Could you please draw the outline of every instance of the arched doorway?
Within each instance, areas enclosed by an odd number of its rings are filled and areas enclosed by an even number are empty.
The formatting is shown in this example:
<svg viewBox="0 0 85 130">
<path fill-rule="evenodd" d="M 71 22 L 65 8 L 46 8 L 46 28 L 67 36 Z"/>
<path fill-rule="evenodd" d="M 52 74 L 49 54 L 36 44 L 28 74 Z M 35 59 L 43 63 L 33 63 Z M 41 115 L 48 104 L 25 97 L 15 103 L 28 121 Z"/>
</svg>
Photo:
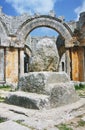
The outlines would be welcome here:
<svg viewBox="0 0 85 130">
<path fill-rule="evenodd" d="M 58 32 L 65 40 L 65 46 L 68 47 L 69 47 L 71 42 L 72 42 L 72 32 L 68 25 L 64 22 L 61 20 L 57 18 L 52 17 L 50 16 L 43 15 L 35 17 L 34 17 L 29 20 L 29 19 L 24 22 L 18 29 L 16 33 L 17 34 L 17 38 L 20 39 L 21 43 L 21 44 L 25 44 L 26 39 L 30 32 L 36 28 L 41 27 L 48 27 Z"/>
<path fill-rule="evenodd" d="M 59 33 L 61 35 L 65 42 L 65 48 L 70 48 L 68 47 L 72 46 L 72 40 L 73 40 L 72 36 L 72 32 L 68 25 L 63 21 L 57 18 L 50 16 L 43 15 L 39 16 L 33 17 L 25 21 L 24 22 L 22 25 L 21 24 L 17 30 L 16 35 L 17 35 L 17 39 L 21 40 L 20 41 L 20 43 L 23 47 L 23 44 L 25 47 L 26 40 L 28 37 L 28 36 L 30 33 L 31 32 L 35 29 L 41 27 L 47 27 L 52 29 Z"/>
<path fill-rule="evenodd" d="M 24 73 L 28 73 L 29 72 L 28 67 L 29 69 L 28 65 L 29 67 L 29 57 L 25 52 L 24 54 Z"/>
</svg>

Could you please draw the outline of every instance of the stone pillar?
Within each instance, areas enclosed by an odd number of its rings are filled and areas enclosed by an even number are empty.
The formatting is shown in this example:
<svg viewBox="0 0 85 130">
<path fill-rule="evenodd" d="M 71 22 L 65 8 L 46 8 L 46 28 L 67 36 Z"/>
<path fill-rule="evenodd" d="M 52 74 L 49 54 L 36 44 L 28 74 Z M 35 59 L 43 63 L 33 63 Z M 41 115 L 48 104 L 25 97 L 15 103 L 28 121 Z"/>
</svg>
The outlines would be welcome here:
<svg viewBox="0 0 85 130">
<path fill-rule="evenodd" d="M 0 82 L 1 82 L 5 80 L 4 77 L 5 79 L 4 74 L 4 48 L 0 48 Z"/>
<path fill-rule="evenodd" d="M 70 75 L 71 72 L 70 63 L 71 62 L 70 59 L 69 49 L 67 50 L 66 51 L 65 55 L 66 59 L 65 57 L 66 61 L 65 60 L 66 64 L 65 71 L 67 73 L 70 78 L 72 77 L 70 77 L 71 73 Z"/>
<path fill-rule="evenodd" d="M 84 64 L 84 47 L 80 47 L 78 52 L 78 56 L 79 68 L 79 81 L 84 81 L 84 67 L 85 69 Z"/>
<path fill-rule="evenodd" d="M 85 46 L 84 48 L 84 82 L 85 80 Z"/>
<path fill-rule="evenodd" d="M 14 84 L 12 85 L 16 86 L 18 82 L 18 49 L 14 48 L 6 48 L 6 75 L 5 73 L 6 79 L 6 83 L 9 84 Z"/>
<path fill-rule="evenodd" d="M 20 77 L 24 75 L 24 50 L 20 50 Z"/>
<path fill-rule="evenodd" d="M 84 48 L 82 47 L 75 47 L 71 49 L 72 63 L 72 79 L 75 81 L 82 81 L 80 82 L 84 81 L 84 67 L 85 69 L 84 64 Z"/>
</svg>

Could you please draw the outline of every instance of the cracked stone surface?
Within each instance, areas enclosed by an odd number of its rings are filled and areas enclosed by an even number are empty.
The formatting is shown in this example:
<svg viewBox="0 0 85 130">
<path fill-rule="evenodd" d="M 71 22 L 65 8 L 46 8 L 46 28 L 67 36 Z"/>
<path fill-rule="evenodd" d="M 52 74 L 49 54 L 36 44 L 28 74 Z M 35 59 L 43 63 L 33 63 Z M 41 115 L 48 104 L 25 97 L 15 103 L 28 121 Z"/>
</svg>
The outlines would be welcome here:
<svg viewBox="0 0 85 130">
<path fill-rule="evenodd" d="M 20 128 L 20 130 L 22 130 L 23 127 L 23 130 L 33 130 L 31 129 L 36 130 L 58 130 L 57 126 L 56 128 L 55 126 L 61 123 L 65 123 L 65 122 L 73 119 L 78 116 L 83 115 L 85 114 L 85 98 L 83 98 L 81 99 L 75 103 L 73 103 L 69 105 L 67 105 L 60 107 L 48 110 L 37 110 L 22 108 L 17 106 L 5 104 L 6 103 L 0 103 L 0 117 L 4 117 L 8 119 L 8 121 L 1 123 L 0 124 L 0 129 L 1 130 L 5 130 L 6 129 L 1 129 L 2 128 L 6 128 L 7 130 L 10 130 L 11 130 L 13 125 L 14 126 L 16 127 L 12 130 L 15 130 Z M 17 121 L 20 121 L 21 123 L 22 124 L 18 124 Z M 12 124 L 11 127 L 9 127 L 8 126 L 8 124 Z M 83 130 L 85 129 L 80 129 Z M 7 128 L 8 127 L 9 128 L 8 129 Z"/>
<path fill-rule="evenodd" d="M 58 66 L 59 62 L 59 57 L 57 47 L 56 45 L 52 40 L 48 38 L 43 38 L 45 39 L 42 39 L 37 43 L 33 54 L 29 62 L 29 71 L 32 72 L 47 71 L 57 71 Z"/>
</svg>

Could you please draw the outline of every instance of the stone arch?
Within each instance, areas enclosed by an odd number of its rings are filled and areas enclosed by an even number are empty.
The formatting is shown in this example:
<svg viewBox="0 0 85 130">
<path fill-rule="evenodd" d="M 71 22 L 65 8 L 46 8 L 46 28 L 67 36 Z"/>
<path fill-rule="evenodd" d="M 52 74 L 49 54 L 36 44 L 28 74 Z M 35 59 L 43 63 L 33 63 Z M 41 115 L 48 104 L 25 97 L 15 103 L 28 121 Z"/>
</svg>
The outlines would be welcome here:
<svg viewBox="0 0 85 130">
<path fill-rule="evenodd" d="M 85 22 L 84 22 L 81 28 L 81 31 L 84 32 L 85 32 Z"/>
<path fill-rule="evenodd" d="M 32 51 L 27 44 L 26 46 L 25 44 L 24 51 L 30 58 L 32 55 Z"/>
<path fill-rule="evenodd" d="M 48 16 L 46 16 L 42 15 L 44 16 L 39 16 L 32 18 L 29 19 L 24 22 L 18 29 L 16 33 L 18 37 L 20 40 L 21 42 L 22 40 L 22 44 L 24 43 L 29 33 L 36 28 L 41 27 L 48 27 L 58 32 L 65 40 L 65 46 L 68 46 L 68 43 L 72 41 L 72 32 L 68 25 L 66 23 L 59 19 L 54 17 Z"/>
<path fill-rule="evenodd" d="M 1 18 L 0 16 L 0 42 L 1 46 L 8 46 L 9 45 L 8 40 L 7 42 L 8 36 L 9 34 L 8 29 L 6 25 Z"/>
<path fill-rule="evenodd" d="M 5 35 L 9 35 L 9 32 L 6 25 L 3 21 L 1 17 L 0 18 L 0 23 L 2 27 L 5 34 Z"/>
<path fill-rule="evenodd" d="M 25 45 L 24 50 L 24 73 L 28 73 L 29 71 L 29 62 L 30 58 L 32 55 L 32 50 L 28 47 L 30 46 Z"/>
</svg>

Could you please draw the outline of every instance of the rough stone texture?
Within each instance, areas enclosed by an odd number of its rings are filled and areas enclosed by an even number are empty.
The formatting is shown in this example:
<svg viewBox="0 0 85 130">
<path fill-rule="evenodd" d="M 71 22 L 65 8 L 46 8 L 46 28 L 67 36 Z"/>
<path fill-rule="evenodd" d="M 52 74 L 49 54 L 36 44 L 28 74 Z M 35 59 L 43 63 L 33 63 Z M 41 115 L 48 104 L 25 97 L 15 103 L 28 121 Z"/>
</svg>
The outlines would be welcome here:
<svg viewBox="0 0 85 130">
<path fill-rule="evenodd" d="M 37 110 L 45 108 L 50 108 L 50 106 L 49 97 L 45 95 L 41 95 L 32 93 L 20 92 L 11 92 L 13 93 L 10 92 L 6 98 L 6 103 L 7 103 L 20 106 L 23 107 L 33 109 L 39 109 Z"/>
<path fill-rule="evenodd" d="M 71 57 L 73 62 L 72 63 L 72 77 L 74 81 L 82 81 L 80 82 L 85 81 L 85 48 L 83 47 L 79 48 L 79 47 L 75 48 L 72 48 L 71 50 L 72 54 L 71 52 Z"/>
<path fill-rule="evenodd" d="M 50 40 L 50 42 L 54 42 L 52 43 L 56 44 L 56 41 L 57 37 L 55 36 L 49 36 L 51 37 L 47 36 L 31 36 L 29 35 L 26 40 L 26 44 L 28 47 L 30 52 L 31 49 L 32 54 L 34 54 L 36 50 L 37 49 L 35 49 L 37 44 L 39 43 L 37 42 L 44 40 L 42 39 L 46 39 L 46 38 Z"/>
<path fill-rule="evenodd" d="M 82 119 L 85 123 L 85 116 L 83 116 Z"/>
<path fill-rule="evenodd" d="M 26 41 L 24 41 L 27 36 L 27 34 L 28 34 L 34 29 L 36 28 L 34 27 L 47 26 L 53 29 L 58 30 L 59 33 L 60 31 L 60 33 L 66 40 L 68 43 L 71 39 L 72 41 L 72 37 L 70 33 L 71 30 L 67 24 L 63 20 L 64 24 L 63 25 L 62 20 L 51 15 L 47 15 L 45 17 L 45 15 L 43 16 L 39 14 L 39 15 L 22 14 L 21 16 L 17 16 L 13 17 L 12 16 L 8 16 L 1 11 L 0 14 L 0 23 L 3 30 L 3 34 L 1 38 L 1 45 L 3 46 L 7 46 L 20 47 L 18 48 L 24 47 L 24 42 Z M 4 35 L 5 33 L 5 37 L 4 39 Z M 0 31 L 1 32 L 0 34 L 0 36 L 2 32 Z M 63 33 L 64 32 L 66 33 Z"/>
<path fill-rule="evenodd" d="M 14 84 L 12 85 L 17 86 L 18 78 L 18 49 L 12 48 L 7 48 L 5 54 L 6 52 L 5 60 L 6 58 L 6 76 L 5 74 L 6 78 L 6 83 L 8 83 L 10 85 Z"/>
<path fill-rule="evenodd" d="M 52 85 L 50 88 L 50 84 L 60 83 L 61 82 L 65 83 L 70 81 L 69 77 L 68 76 L 65 72 L 31 72 L 25 76 L 21 77 L 19 81 L 19 84 L 18 85 L 20 90 L 31 92 L 33 92 L 41 94 L 50 94 L 50 92 L 52 88 Z"/>
<path fill-rule="evenodd" d="M 19 124 L 20 123 L 18 123 L 14 121 L 7 121 L 5 122 L 0 124 L 0 130 L 31 130 L 31 129 Z"/>
<path fill-rule="evenodd" d="M 85 57 L 85 48 L 84 50 L 85 42 L 85 12 L 81 13 L 80 16 L 79 21 L 75 22 L 72 21 L 67 23 L 62 19 L 58 17 L 58 19 L 54 14 L 53 16 L 52 12 L 48 13 L 51 15 L 45 15 L 35 14 L 37 15 L 24 14 L 20 16 L 14 16 L 16 17 L 8 16 L 3 13 L 2 9 L 0 9 L 0 48 L 18 48 L 19 50 L 22 48 L 24 49 L 25 46 L 28 38 L 28 34 L 34 29 L 39 27 L 43 27 L 43 26 L 51 28 L 58 32 L 59 32 L 60 36 L 61 35 L 65 42 L 64 41 L 65 46 L 64 46 L 65 48 L 60 47 L 61 49 L 60 48 L 61 55 L 64 50 L 67 46 L 69 52 L 71 53 L 71 55 L 69 55 L 69 58 L 73 58 L 69 62 L 70 67 L 69 71 L 69 73 L 71 69 L 72 71 L 72 80 L 76 80 L 83 81 L 85 80 Z M 11 74 L 10 77 L 6 77 L 7 71 L 5 67 L 4 69 L 5 71 L 3 75 L 4 75 L 5 80 L 12 83 L 16 81 L 17 83 L 18 81 L 18 80 L 14 78 L 14 81 L 11 81 Z M 80 57 L 82 56 L 82 58 L 79 58 L 79 54 L 77 57 L 78 61 L 79 62 L 75 62 L 75 57 L 76 57 L 76 53 L 80 54 L 80 47 L 84 47 L 83 48 L 81 52 L 82 54 Z M 69 49 L 69 47 L 78 48 L 76 47 L 79 46 L 79 50 L 77 49 L 75 53 L 72 51 L 69 51 L 72 49 Z M 20 67 L 21 65 L 23 66 L 21 62 L 20 62 L 15 62 L 19 64 L 20 63 Z M 7 64 L 8 61 L 7 60 L 8 59 L 4 59 L 5 60 L 7 61 L 6 63 L 5 61 L 3 61 Z M 75 55 L 74 57 L 72 57 L 72 56 L 72 52 L 74 56 L 74 53 Z M 66 58 L 66 60 L 65 58 L 66 64 L 68 59 Z M 19 68 L 17 65 L 17 70 L 19 70 Z M 20 75 L 16 75 L 18 76 L 16 77 L 21 76 L 21 72 Z M 81 75 L 78 76 L 79 72 Z M 19 72 L 23 71 L 21 70 L 21 68 Z M 70 64 L 71 63 L 72 63 L 72 66 Z M 75 69 L 75 70 L 73 69 L 74 67 Z M 79 69 L 76 69 L 77 67 Z M 10 71 L 10 66 L 9 69 Z M 19 61 L 19 59 L 17 60 Z M 67 67 L 68 69 L 68 66 Z M 75 67 L 76 65 L 76 68 Z M 70 73 L 69 74 L 70 76 Z"/>
<path fill-rule="evenodd" d="M 72 54 L 68 56 L 70 57 L 68 58 L 72 58 L 71 61 L 69 61 L 69 73 L 71 69 L 72 71 L 72 80 L 74 80 L 85 81 L 85 47 L 84 49 L 85 43 L 85 12 L 81 13 L 80 16 L 79 21 L 75 22 L 72 21 L 67 23 L 62 19 L 58 17 L 58 19 L 54 14 L 52 10 L 49 14 L 51 15 L 43 15 L 37 14 L 33 15 L 27 14 L 23 14 L 20 16 L 13 16 L 15 17 L 9 16 L 3 13 L 2 8 L 0 8 L 0 48 L 4 48 L 4 50 L 7 48 L 17 48 L 19 49 L 18 53 L 23 47 L 23 51 L 28 38 L 28 34 L 34 29 L 40 27 L 48 27 L 53 29 L 58 32 L 63 37 L 65 46 L 65 50 L 67 46 L 69 52 Z M 17 78 L 16 77 L 20 77 L 22 73 L 18 74 L 14 78 L 13 74 L 14 75 L 16 75 L 18 69 L 18 72 L 20 72 L 23 70 L 21 69 L 19 70 L 20 67 L 16 65 L 16 71 L 13 67 L 14 71 L 15 72 L 10 74 L 6 73 L 9 72 L 8 69 L 10 70 L 10 65 L 7 69 L 3 67 L 4 74 L 3 72 L 4 78 L 2 78 L 6 80 L 6 82 L 12 83 L 11 84 L 15 82 L 15 81 L 18 82 Z M 13 66 L 18 63 L 19 64 L 20 62 L 20 66 L 23 66 L 23 64 L 20 60 L 19 54 L 18 56 L 18 61 L 15 61 L 13 64 L 12 62 Z M 76 49 L 76 51 L 75 53 L 68 48 L 70 47 L 77 48 L 78 45 L 79 47 L 79 49 Z M 80 47 L 83 47 L 82 52 L 81 50 L 82 56 L 82 57 L 78 55 L 76 56 L 76 54 L 77 53 L 79 54 L 80 52 Z M 9 61 L 9 59 L 5 59 L 6 57 L 4 59 L 4 61 L 7 65 Z M 78 62 L 75 62 L 75 58 L 77 56 Z M 67 65 L 68 60 L 67 57 L 65 60 L 65 61 Z M 12 57 L 14 55 L 17 55 L 12 52 L 11 53 Z M 60 49 L 61 53 L 62 53 L 64 48 Z M 68 69 L 68 66 L 66 66 L 66 73 Z M 75 65 L 77 69 L 76 68 L 74 72 Z M 75 54 L 75 56 L 74 56 L 73 57 L 71 56 Z M 72 67 L 70 64 L 70 63 L 72 63 Z M 9 75 L 10 75 L 10 77 L 8 76 Z M 75 72 L 76 70 L 76 74 Z M 28 43 L 29 45 L 29 42 Z M 32 53 L 32 50 L 31 51 Z M 10 61 L 11 63 L 11 60 Z M 69 74 L 70 76 L 70 73 Z M 13 79 L 12 77 L 13 76 Z M 11 79 L 12 78 L 12 81 Z"/>
<path fill-rule="evenodd" d="M 70 83 L 63 83 L 55 84 L 51 91 L 50 99 L 50 103 L 51 107 L 56 107 L 60 106 L 74 102 L 76 102 L 79 98 L 76 93 L 74 88 L 74 84 L 69 82 Z"/>
<path fill-rule="evenodd" d="M 69 121 L 73 121 L 75 117 L 81 117 L 82 119 L 82 114 L 84 118 L 85 112 L 85 99 L 83 98 L 79 100 L 75 103 L 69 104 L 64 106 L 51 109 L 47 110 L 40 110 L 28 109 L 21 107 L 13 105 L 6 104 L 4 103 L 0 103 L 0 113 L 1 117 L 4 117 L 8 119 L 9 121 L 7 122 L 0 123 L 0 130 L 8 130 L 6 129 L 11 130 L 24 130 L 24 127 L 31 130 L 34 128 L 34 130 L 57 130 L 57 128 L 55 126 L 62 123 L 67 123 L 67 120 L 69 125 Z M 11 124 L 13 123 L 9 123 L 9 122 L 10 121 L 14 122 L 14 121 L 18 121 L 25 125 L 26 126 L 21 125 L 22 128 L 19 129 L 18 123 L 16 127 L 16 129 L 12 128 L 15 126 Z M 85 129 L 81 129 L 81 126 L 79 130 L 85 130 Z M 76 128 L 78 127 L 75 127 L 75 130 L 77 130 Z M 73 124 L 74 126 L 74 123 Z M 26 127 L 27 126 L 29 127 Z M 2 128 L 4 129 L 1 129 Z"/>
<path fill-rule="evenodd" d="M 30 72 L 27 76 L 23 76 L 19 81 L 19 88 L 20 90 L 28 92 L 28 96 L 29 94 L 29 92 L 40 94 L 44 94 L 49 96 L 48 105 L 49 103 L 50 108 L 52 107 L 56 107 L 67 104 L 74 102 L 76 102 L 79 98 L 76 93 L 74 88 L 74 84 L 71 82 L 70 81 L 70 80 L 66 73 L 64 72 L 58 73 L 60 72 Z M 13 101 L 15 100 L 11 98 L 9 98 L 8 99 L 9 102 Z M 16 97 L 16 101 L 19 101 L 17 99 Z M 32 103 L 33 102 L 29 103 L 32 104 Z M 42 106 L 42 104 L 39 105 Z M 14 103 L 17 104 L 16 102 Z M 11 99 L 11 101 L 9 100 Z"/>
<path fill-rule="evenodd" d="M 4 81 L 4 49 L 0 49 L 0 81 Z"/>
<path fill-rule="evenodd" d="M 60 34 L 57 38 L 56 44 L 57 46 L 60 59 L 61 59 L 62 55 L 64 54 L 66 50 L 65 46 L 65 42 L 61 35 Z"/>
<path fill-rule="evenodd" d="M 70 43 L 70 41 L 74 40 L 72 38 L 71 32 L 72 34 L 71 30 L 68 25 L 64 22 L 64 24 L 62 24 L 62 20 L 58 19 L 59 18 L 54 19 L 53 17 L 45 16 L 41 16 L 43 15 L 35 17 L 32 19 L 31 18 L 31 22 L 27 22 L 23 25 L 25 25 L 23 29 L 22 25 L 21 27 L 18 31 L 17 34 L 18 32 L 18 37 L 21 38 L 21 41 L 26 38 L 27 38 L 27 35 L 34 29 L 41 26 L 47 26 L 48 27 L 56 30 L 65 38 L 66 42 L 65 43 L 66 47 L 68 47 L 72 46 Z M 68 43 L 69 41 L 69 45 Z"/>
<path fill-rule="evenodd" d="M 21 92 L 10 92 L 6 97 L 6 103 L 7 103 L 20 106 L 23 107 L 33 109 L 38 109 L 38 110 L 42 109 L 46 108 L 44 109 L 49 109 L 65 105 L 65 104 L 69 104 L 77 101 L 78 99 L 79 101 L 79 98 L 75 91 L 74 87 L 73 85 L 75 84 L 68 82 L 70 83 L 57 83 L 48 85 L 48 91 L 50 91 L 50 94 L 48 95 L 44 95 L 33 93 L 25 92 L 19 91 Z"/>
<path fill-rule="evenodd" d="M 48 38 L 45 38 L 41 40 L 36 44 L 35 52 L 32 56 L 31 60 L 30 58 L 29 67 L 29 71 L 33 72 L 40 71 L 57 71 L 58 66 L 59 62 L 59 57 L 56 45 L 52 40 Z"/>
</svg>

